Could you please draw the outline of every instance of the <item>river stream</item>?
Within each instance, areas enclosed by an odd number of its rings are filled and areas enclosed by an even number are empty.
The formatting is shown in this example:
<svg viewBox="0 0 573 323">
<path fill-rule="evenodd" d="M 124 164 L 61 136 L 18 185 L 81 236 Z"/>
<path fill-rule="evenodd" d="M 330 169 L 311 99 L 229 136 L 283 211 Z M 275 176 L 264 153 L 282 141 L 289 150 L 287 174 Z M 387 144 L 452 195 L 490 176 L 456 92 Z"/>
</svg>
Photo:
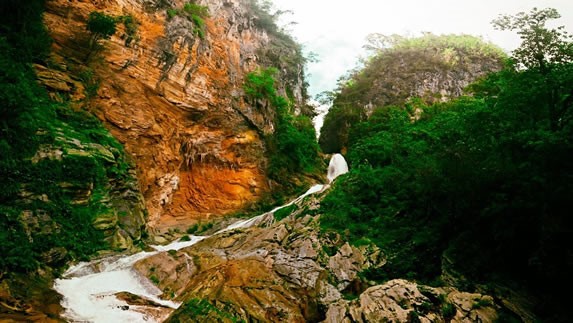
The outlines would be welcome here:
<svg viewBox="0 0 573 323">
<path fill-rule="evenodd" d="M 189 235 L 190 241 L 177 241 L 161 246 L 151 246 L 155 251 L 144 251 L 131 255 L 116 255 L 77 264 L 68 269 L 64 274 L 62 278 L 55 281 L 54 289 L 63 295 L 62 305 L 65 309 L 63 316 L 71 322 L 92 322 L 96 323 L 125 322 L 161 322 L 174 310 L 178 308 L 181 303 L 160 299 L 162 291 L 146 278 L 133 269 L 133 265 L 137 262 L 153 255 L 170 250 L 177 250 L 191 246 L 210 236 L 197 236 Z M 318 185 L 313 186 L 305 193 L 294 200 L 261 215 L 248 219 L 236 222 L 212 235 L 240 228 L 247 228 L 258 224 L 263 217 L 299 201 L 309 195 L 325 190 L 329 185 Z M 336 153 L 331 158 L 328 171 L 328 179 L 331 183 L 336 177 L 348 171 L 348 167 L 343 157 Z M 160 305 L 155 311 L 151 306 L 129 305 L 115 296 L 120 292 L 128 292 Z"/>
</svg>

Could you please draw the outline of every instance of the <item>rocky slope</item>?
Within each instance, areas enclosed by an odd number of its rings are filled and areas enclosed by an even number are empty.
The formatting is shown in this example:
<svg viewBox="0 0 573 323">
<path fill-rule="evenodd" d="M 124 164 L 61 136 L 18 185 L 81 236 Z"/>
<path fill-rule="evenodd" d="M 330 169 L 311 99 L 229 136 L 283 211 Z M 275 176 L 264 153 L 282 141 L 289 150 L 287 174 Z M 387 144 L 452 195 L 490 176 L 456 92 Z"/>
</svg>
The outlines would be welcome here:
<svg viewBox="0 0 573 323">
<path fill-rule="evenodd" d="M 115 1 L 82 1 L 50 0 L 46 4 L 45 22 L 54 40 L 52 61 L 58 62 L 42 73 L 41 79 L 54 96 L 68 96 L 79 102 L 88 102 L 92 110 L 106 125 L 137 163 L 138 178 L 149 214 L 149 223 L 151 227 L 184 226 L 193 221 L 236 211 L 260 199 L 270 188 L 265 172 L 266 162 L 263 136 L 273 131 L 274 112 L 264 105 L 247 104 L 243 98 L 242 84 L 245 75 L 262 65 L 279 67 L 282 92 L 303 107 L 305 96 L 301 59 L 298 47 L 287 37 L 280 38 L 280 33 L 262 23 L 267 16 L 251 2 L 232 0 L 221 1 L 203 0 L 195 3 L 208 8 L 209 15 L 201 19 L 204 26 L 183 13 L 184 1 L 119 0 Z M 85 27 L 88 14 L 94 10 L 118 17 L 129 17 L 135 24 L 118 24 L 119 31 L 109 40 L 104 40 L 94 49 L 88 46 L 90 36 Z"/>
<path fill-rule="evenodd" d="M 447 101 L 464 94 L 464 87 L 491 72 L 501 69 L 505 55 L 501 49 L 476 37 L 467 35 L 435 35 L 428 33 L 420 37 L 411 38 L 398 36 L 371 35 L 371 43 L 378 44 L 372 48 L 373 54 L 362 67 L 352 71 L 340 81 L 338 89 L 333 93 L 332 106 L 325 118 L 319 142 L 325 153 L 339 152 L 347 147 L 349 133 L 351 125 L 368 118 L 376 108 L 383 108 L 389 106 L 403 106 L 407 103 L 407 108 L 412 118 L 419 118 L 422 111 L 415 106 L 420 102 L 427 104 Z"/>
<path fill-rule="evenodd" d="M 194 322 L 211 321 L 234 322 L 238 320 L 272 322 L 282 321 L 295 322 L 317 321 L 332 322 L 379 322 L 387 320 L 399 322 L 473 322 L 477 321 L 494 322 L 501 307 L 489 296 L 465 293 L 449 287 L 435 288 L 421 285 L 403 280 L 393 280 L 380 285 L 362 279 L 361 272 L 366 269 L 384 266 L 386 257 L 373 245 L 357 247 L 349 245 L 339 235 L 321 235 L 318 224 L 319 218 L 316 212 L 320 198 L 310 196 L 294 209 L 288 210 L 291 214 L 282 221 L 275 221 L 271 214 L 263 217 L 257 227 L 231 231 L 208 238 L 188 248 L 161 253 L 136 263 L 136 269 L 156 282 L 158 287 L 164 291 L 164 296 L 184 303 L 169 317 L 168 322 Z"/>
<path fill-rule="evenodd" d="M 267 161 L 264 137 L 273 132 L 274 111 L 267 102 L 254 100 L 248 104 L 243 98 L 243 77 L 263 65 L 277 67 L 281 81 L 278 85 L 281 94 L 290 98 L 303 113 L 305 94 L 300 47 L 267 22 L 270 16 L 249 1 L 203 1 L 193 4 L 210 12 L 200 19 L 188 14 L 184 1 L 70 1 L 58 0 L 21 2 L 9 0 L 2 3 L 2 14 L 11 13 L 0 25 L 1 75 L 2 121 L 0 125 L 0 171 L 4 182 L 0 194 L 0 219 L 2 258 L 0 262 L 0 320 L 58 320 L 59 296 L 47 290 L 68 260 L 86 259 L 103 250 L 131 252 L 140 247 L 148 226 L 176 227 L 184 213 L 183 228 L 195 219 L 222 215 L 242 209 L 256 202 L 273 188 L 266 176 Z M 108 41 L 87 31 L 86 22 L 91 12 L 102 12 L 114 17 L 118 30 Z M 111 132 L 112 136 L 89 113 L 95 114 Z M 48 92 L 49 97 L 37 86 L 35 78 Z M 44 24 L 52 37 L 44 35 Z"/>
</svg>

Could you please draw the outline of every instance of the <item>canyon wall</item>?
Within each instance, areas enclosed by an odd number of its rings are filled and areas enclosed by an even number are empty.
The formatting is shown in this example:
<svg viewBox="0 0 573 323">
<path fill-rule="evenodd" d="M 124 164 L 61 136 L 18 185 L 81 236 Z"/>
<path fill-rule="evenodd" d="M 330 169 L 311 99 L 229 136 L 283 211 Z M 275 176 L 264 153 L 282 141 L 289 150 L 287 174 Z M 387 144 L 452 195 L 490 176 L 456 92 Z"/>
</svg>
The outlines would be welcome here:
<svg viewBox="0 0 573 323">
<path fill-rule="evenodd" d="M 183 1 L 150 0 L 82 1 L 51 0 L 46 3 L 45 23 L 54 40 L 51 61 L 41 80 L 55 98 L 66 97 L 95 113 L 134 159 L 141 188 L 149 214 L 149 225 L 153 227 L 174 226 L 237 211 L 255 202 L 271 189 L 265 174 L 266 165 L 264 135 L 273 132 L 274 113 L 267 104 L 249 104 L 244 100 L 242 84 L 246 74 L 262 66 L 274 65 L 279 70 L 280 90 L 300 107 L 304 105 L 305 94 L 302 64 L 282 63 L 289 56 L 301 59 L 300 50 L 292 40 L 264 23 L 268 16 L 250 1 L 197 1 L 196 5 L 207 7 L 209 15 L 201 19 L 204 25 L 185 13 Z M 129 17 L 130 24 L 118 22 L 118 31 L 108 40 L 99 40 L 94 46 L 92 36 L 85 27 L 90 13 L 95 11 L 122 18 Z"/>
</svg>

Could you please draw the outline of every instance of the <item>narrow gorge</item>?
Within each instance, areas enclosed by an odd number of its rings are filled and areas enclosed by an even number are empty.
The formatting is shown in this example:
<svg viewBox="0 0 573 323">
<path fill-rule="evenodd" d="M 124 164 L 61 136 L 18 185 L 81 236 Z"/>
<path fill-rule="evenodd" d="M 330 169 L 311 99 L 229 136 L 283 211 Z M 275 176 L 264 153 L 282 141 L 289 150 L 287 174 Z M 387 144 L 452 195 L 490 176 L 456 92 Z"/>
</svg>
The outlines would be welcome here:
<svg viewBox="0 0 573 323">
<path fill-rule="evenodd" d="M 307 66 L 314 59 L 286 29 L 281 17 L 289 12 L 275 8 L 270 0 L 3 0 L 0 6 L 0 218 L 0 322 L 567 322 L 566 292 L 571 285 L 571 227 L 567 219 L 571 205 L 573 93 L 573 38 L 563 30 L 544 26 L 560 14 L 552 8 L 498 17 L 493 23 L 498 30 L 516 31 L 524 43 L 511 54 L 479 37 L 458 34 L 408 36 L 373 34 L 368 37 L 369 56 L 337 81 L 337 88 L 319 95 L 329 109 L 318 137 L 313 126 L 317 103 L 310 99 Z"/>
</svg>

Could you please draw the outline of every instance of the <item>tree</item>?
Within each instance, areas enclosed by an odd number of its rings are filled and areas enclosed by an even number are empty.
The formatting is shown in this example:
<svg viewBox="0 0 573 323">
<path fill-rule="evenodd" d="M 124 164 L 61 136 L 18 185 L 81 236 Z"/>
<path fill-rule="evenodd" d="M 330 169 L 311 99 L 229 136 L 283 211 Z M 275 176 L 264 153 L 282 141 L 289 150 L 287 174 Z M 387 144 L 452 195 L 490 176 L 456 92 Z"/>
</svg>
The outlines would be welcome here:
<svg viewBox="0 0 573 323">
<path fill-rule="evenodd" d="M 495 29 L 512 31 L 516 30 L 522 41 L 521 46 L 513 52 L 513 56 L 516 60 L 518 67 L 533 68 L 538 68 L 543 72 L 547 72 L 550 64 L 570 62 L 573 62 L 573 49 L 570 43 L 573 37 L 565 31 L 563 26 L 551 29 L 545 26 L 546 22 L 553 19 L 557 19 L 561 17 L 557 10 L 552 8 L 541 9 L 533 8 L 529 13 L 521 12 L 515 15 L 503 15 L 492 21 Z"/>
<path fill-rule="evenodd" d="M 525 69 L 530 80 L 526 86 L 536 85 L 536 96 L 543 101 L 548 113 L 550 128 L 555 131 L 570 123 L 573 104 L 573 93 L 571 89 L 571 74 L 573 59 L 573 37 L 566 32 L 563 26 L 551 29 L 545 26 L 547 21 L 561 17 L 557 10 L 552 8 L 541 9 L 533 8 L 530 13 L 521 12 L 513 16 L 504 14 L 492 22 L 495 28 L 502 30 L 516 30 L 522 41 L 520 47 L 513 52 L 513 58 L 518 69 Z"/>
<path fill-rule="evenodd" d="M 87 23 L 86 27 L 88 31 L 92 34 L 90 41 L 90 48 L 100 39 L 109 39 L 116 31 L 116 20 L 114 17 L 101 12 L 94 12 L 96 11 L 90 13 Z"/>
</svg>

